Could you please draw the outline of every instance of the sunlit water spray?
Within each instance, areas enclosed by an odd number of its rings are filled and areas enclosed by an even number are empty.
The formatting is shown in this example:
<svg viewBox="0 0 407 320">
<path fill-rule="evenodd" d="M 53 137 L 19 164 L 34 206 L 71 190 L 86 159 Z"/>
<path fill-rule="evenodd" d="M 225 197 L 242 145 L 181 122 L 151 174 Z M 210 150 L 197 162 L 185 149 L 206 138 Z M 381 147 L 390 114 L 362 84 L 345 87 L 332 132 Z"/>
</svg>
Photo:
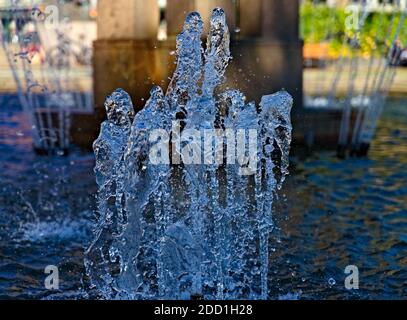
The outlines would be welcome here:
<svg viewBox="0 0 407 320">
<path fill-rule="evenodd" d="M 270 234 L 273 230 L 272 203 L 288 172 L 288 157 L 291 139 L 290 113 L 293 101 L 289 93 L 281 92 L 263 97 L 258 109 L 253 102 L 247 103 L 244 95 L 238 90 L 220 90 L 226 68 L 231 58 L 229 47 L 229 32 L 223 10 L 218 8 L 213 11 L 205 52 L 201 43 L 203 23 L 198 13 L 192 13 L 187 16 L 182 32 L 177 36 L 177 67 L 166 94 L 158 86 L 152 89 L 150 98 L 143 109 L 135 115 L 129 95 L 119 88 L 106 101 L 107 120 L 102 124 L 100 134 L 94 145 L 96 160 L 95 172 L 98 186 L 98 214 L 94 240 L 87 251 L 85 260 L 90 292 L 101 298 L 130 299 L 190 299 L 196 297 L 208 299 L 268 299 L 269 248 Z"/>
</svg>

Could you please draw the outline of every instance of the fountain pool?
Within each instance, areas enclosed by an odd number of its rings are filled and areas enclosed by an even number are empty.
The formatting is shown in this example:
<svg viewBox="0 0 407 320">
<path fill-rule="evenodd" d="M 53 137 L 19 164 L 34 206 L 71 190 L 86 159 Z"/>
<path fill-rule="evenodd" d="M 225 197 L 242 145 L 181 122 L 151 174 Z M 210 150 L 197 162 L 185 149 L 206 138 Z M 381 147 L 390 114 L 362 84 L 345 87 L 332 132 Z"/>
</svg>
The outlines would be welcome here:
<svg viewBox="0 0 407 320">
<path fill-rule="evenodd" d="M 273 299 L 400 299 L 405 296 L 407 279 L 405 254 L 407 246 L 406 196 L 405 173 L 407 169 L 407 113 L 405 107 L 406 101 L 392 99 L 388 101 L 368 158 L 339 161 L 333 152 L 318 152 L 303 160 L 293 158 L 290 173 L 279 195 L 280 199 L 274 217 L 276 228 L 272 236 L 274 245 L 270 250 L 269 296 Z M 22 299 L 83 299 L 88 296 L 83 289 L 82 278 L 85 272 L 83 255 L 92 238 L 92 213 L 96 208 L 94 195 L 96 190 L 93 153 L 83 154 L 77 151 L 65 158 L 35 156 L 31 150 L 31 137 L 23 111 L 16 108 L 7 109 L 1 100 L 0 123 L 1 138 L 0 143 L 0 248 L 0 297 Z M 352 292 L 345 289 L 343 283 L 345 277 L 344 270 L 349 263 L 360 267 L 360 290 Z M 44 286 L 45 267 L 51 264 L 60 266 L 60 291 L 47 290 Z M 58 182 L 55 174 L 62 166 L 64 170 L 64 180 Z M 329 278 L 335 279 L 335 285 L 330 285 Z M 51 200 L 53 207 L 44 200 Z M 37 213 L 35 218 L 30 207 Z"/>
<path fill-rule="evenodd" d="M 178 42 L 178 64 L 173 83 L 165 96 L 161 89 L 154 88 L 145 108 L 134 118 L 128 94 L 121 90 L 115 91 L 106 101 L 108 117 L 94 146 L 96 153 L 96 171 L 93 155 L 78 150 L 65 157 L 37 157 L 30 151 L 30 126 L 23 112 L 9 104 L 0 110 L 0 156 L 2 167 L 0 178 L 0 256 L 0 298 L 84 299 L 89 298 L 106 298 L 143 299 L 166 298 L 188 299 L 193 296 L 222 299 L 298 299 L 363 298 L 367 299 L 400 298 L 406 294 L 406 262 L 404 254 L 407 245 L 405 212 L 406 192 L 405 188 L 407 115 L 402 101 L 391 102 L 382 121 L 369 158 L 338 161 L 333 154 L 321 152 L 304 159 L 291 156 L 291 175 L 282 183 L 287 172 L 291 128 L 289 122 L 290 98 L 284 93 L 263 97 L 260 108 L 247 104 L 239 91 L 229 90 L 215 98 L 214 91 L 221 82 L 229 58 L 227 29 L 222 11 L 215 10 L 209 39 L 202 64 L 200 40 L 201 23 L 197 14 L 190 15 Z M 166 109 L 181 122 L 185 132 L 197 125 L 205 130 L 228 124 L 237 129 L 259 129 L 261 171 L 253 170 L 250 161 L 224 170 L 227 176 L 222 178 L 221 165 L 215 167 L 183 166 L 168 169 L 168 164 L 160 163 L 156 166 L 147 162 L 147 129 L 166 129 L 170 122 Z M 360 271 L 360 290 L 349 291 L 344 286 L 345 268 L 355 264 Z M 60 288 L 52 289 L 45 287 L 46 270 L 51 264 L 59 268 Z M 182 205 L 164 207 L 170 199 L 169 184 L 174 182 Z M 184 153 L 182 141 L 172 149 L 186 160 L 194 147 Z M 218 119 L 213 111 L 217 98 L 226 111 Z M 254 201 L 245 200 L 241 193 L 229 191 L 246 189 L 254 195 Z M 247 179 L 240 169 L 245 169 L 254 176 L 250 183 L 241 183 Z M 213 152 L 217 148 L 211 143 L 209 147 Z M 199 82 L 201 71 L 204 80 Z"/>
</svg>

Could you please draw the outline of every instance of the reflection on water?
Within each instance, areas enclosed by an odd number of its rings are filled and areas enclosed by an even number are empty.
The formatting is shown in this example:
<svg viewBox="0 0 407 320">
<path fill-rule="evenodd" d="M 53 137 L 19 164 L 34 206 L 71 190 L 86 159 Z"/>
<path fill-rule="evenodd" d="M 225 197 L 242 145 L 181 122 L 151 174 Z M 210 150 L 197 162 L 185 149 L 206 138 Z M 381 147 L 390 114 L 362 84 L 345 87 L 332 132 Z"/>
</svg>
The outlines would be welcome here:
<svg viewBox="0 0 407 320">
<path fill-rule="evenodd" d="M 406 183 L 407 163 L 407 110 L 403 101 L 392 101 L 387 108 L 379 128 L 368 159 L 336 160 L 332 153 L 318 153 L 304 161 L 294 160 L 294 167 L 285 187 L 281 192 L 275 216 L 279 227 L 274 233 L 271 260 L 270 283 L 271 295 L 276 298 L 287 299 L 344 298 L 395 299 L 405 297 L 407 293 L 407 187 Z M 82 298 L 87 296 L 82 289 L 83 259 L 83 248 L 88 244 L 95 202 L 94 196 L 93 155 L 74 152 L 68 157 L 36 157 L 31 150 L 30 131 L 21 112 L 10 110 L 1 103 L 0 113 L 0 298 Z M 360 272 L 360 290 L 351 292 L 344 288 L 344 270 L 347 265 L 357 265 Z M 60 291 L 49 291 L 44 288 L 44 268 L 51 264 L 59 266 Z"/>
<path fill-rule="evenodd" d="M 320 153 L 305 161 L 297 163 L 287 182 L 287 187 L 277 209 L 280 222 L 280 240 L 274 253 L 273 261 L 275 273 L 271 281 L 283 293 L 289 290 L 302 293 L 301 298 L 354 298 L 385 299 L 406 297 L 407 291 L 407 187 L 406 183 L 407 165 L 407 110 L 404 102 L 391 101 L 381 122 L 368 159 L 350 159 L 343 161 L 333 159 L 332 154 Z M 344 288 L 344 270 L 347 265 L 357 265 L 360 272 L 360 290 L 352 293 Z"/>
<path fill-rule="evenodd" d="M 61 274 L 60 291 L 66 297 L 76 295 L 81 285 L 81 275 L 83 271 L 83 247 L 87 242 L 91 234 L 90 225 L 94 203 L 95 184 L 92 170 L 94 163 L 92 155 L 75 152 L 68 157 L 56 157 L 52 158 L 35 156 L 32 151 L 30 132 L 27 121 L 21 111 L 10 111 L 16 108 L 6 108 L 2 102 L 0 108 L 0 298 L 43 298 L 56 293 L 45 290 L 44 283 L 45 275 L 44 270 L 47 265 L 57 265 Z"/>
</svg>

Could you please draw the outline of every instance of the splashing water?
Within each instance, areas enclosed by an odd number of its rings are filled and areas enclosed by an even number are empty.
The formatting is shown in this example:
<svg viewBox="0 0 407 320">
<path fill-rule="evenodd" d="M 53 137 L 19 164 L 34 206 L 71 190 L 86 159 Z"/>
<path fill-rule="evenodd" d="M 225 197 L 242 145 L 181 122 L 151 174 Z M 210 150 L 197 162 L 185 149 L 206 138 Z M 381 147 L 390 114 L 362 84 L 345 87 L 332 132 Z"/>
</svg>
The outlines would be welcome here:
<svg viewBox="0 0 407 320">
<path fill-rule="evenodd" d="M 247 103 L 244 95 L 237 90 L 221 91 L 225 70 L 231 58 L 229 47 L 229 32 L 224 11 L 218 7 L 213 11 L 205 52 L 202 48 L 201 39 L 203 24 L 198 12 L 187 16 L 182 32 L 177 38 L 177 67 L 166 94 L 158 87 L 153 88 L 146 106 L 134 117 L 130 97 L 120 88 L 107 98 L 105 105 L 108 118 L 102 125 L 100 135 L 94 144 L 97 183 L 99 187 L 98 198 L 99 214 L 95 229 L 95 239 L 86 252 L 85 262 L 90 291 L 99 298 L 116 299 L 190 299 L 196 297 L 208 299 L 268 299 L 269 237 L 273 229 L 272 204 L 276 190 L 280 188 L 288 171 L 288 157 L 291 139 L 290 113 L 293 101 L 289 93 L 281 92 L 263 97 L 258 109 L 253 102 Z M 155 162 L 152 154 L 156 154 L 163 161 Z M 193 161 L 205 158 L 203 163 Z"/>
</svg>

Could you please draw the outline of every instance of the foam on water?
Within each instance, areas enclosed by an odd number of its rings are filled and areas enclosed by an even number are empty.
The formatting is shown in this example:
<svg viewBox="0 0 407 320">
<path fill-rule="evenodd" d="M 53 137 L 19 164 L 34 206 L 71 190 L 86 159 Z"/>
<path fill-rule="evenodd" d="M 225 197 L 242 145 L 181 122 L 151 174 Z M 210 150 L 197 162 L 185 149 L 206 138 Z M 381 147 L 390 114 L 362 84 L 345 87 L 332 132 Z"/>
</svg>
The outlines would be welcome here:
<svg viewBox="0 0 407 320">
<path fill-rule="evenodd" d="M 87 221 L 83 219 L 76 220 L 64 219 L 66 220 L 59 219 L 55 221 L 28 222 L 20 226 L 19 233 L 22 233 L 20 239 L 24 241 L 37 242 L 47 242 L 51 241 L 52 243 L 69 241 L 86 242 L 90 235 Z"/>
</svg>

